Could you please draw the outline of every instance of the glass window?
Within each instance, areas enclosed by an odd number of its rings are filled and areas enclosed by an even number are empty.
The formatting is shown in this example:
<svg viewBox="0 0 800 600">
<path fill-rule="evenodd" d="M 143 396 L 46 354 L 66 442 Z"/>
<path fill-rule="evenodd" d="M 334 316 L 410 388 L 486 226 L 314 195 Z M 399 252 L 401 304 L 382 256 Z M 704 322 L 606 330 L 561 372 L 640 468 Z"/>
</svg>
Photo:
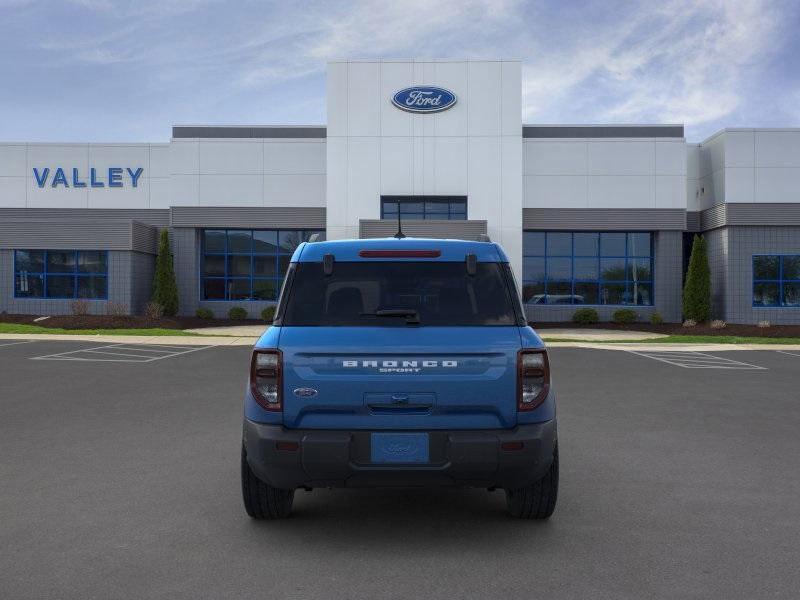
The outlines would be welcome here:
<svg viewBox="0 0 800 600">
<path fill-rule="evenodd" d="M 30 298 L 75 299 L 73 298 L 107 299 L 108 255 L 107 251 L 87 250 L 14 250 L 14 297 Z"/>
<path fill-rule="evenodd" d="M 754 255 L 753 260 L 753 306 L 770 307 L 795 307 L 800 306 L 800 255 Z"/>
<path fill-rule="evenodd" d="M 478 263 L 476 273 L 470 277 L 461 262 L 337 262 L 332 275 L 324 276 L 320 262 L 304 262 L 296 265 L 292 286 L 286 301 L 283 326 L 407 326 L 407 318 L 378 314 L 381 310 L 402 309 L 417 311 L 420 326 L 504 326 L 517 324 L 512 293 L 500 263 Z"/>
<path fill-rule="evenodd" d="M 200 288 L 203 300 L 252 301 L 275 301 L 293 253 L 300 243 L 309 240 L 315 233 L 318 239 L 324 239 L 325 230 L 205 230 L 202 235 L 201 278 Z"/>
<path fill-rule="evenodd" d="M 610 304 L 651 306 L 653 302 L 653 267 L 652 234 L 648 232 L 523 232 L 523 298 L 526 303 L 543 304 Z"/>
<path fill-rule="evenodd" d="M 429 220 L 433 219 L 450 220 L 466 220 L 467 216 L 466 197 L 436 196 L 387 196 L 381 198 L 381 219 L 396 219 L 399 212 L 402 219 L 413 220 Z"/>
</svg>

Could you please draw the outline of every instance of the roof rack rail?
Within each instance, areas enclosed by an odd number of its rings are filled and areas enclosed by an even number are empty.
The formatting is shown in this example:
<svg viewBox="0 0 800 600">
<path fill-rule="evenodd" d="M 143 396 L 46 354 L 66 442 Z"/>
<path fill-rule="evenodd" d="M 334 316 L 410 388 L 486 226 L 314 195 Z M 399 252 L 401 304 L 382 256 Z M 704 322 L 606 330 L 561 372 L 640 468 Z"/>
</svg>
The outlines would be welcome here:
<svg viewBox="0 0 800 600">
<path fill-rule="evenodd" d="M 489 235 L 487 234 L 478 234 L 477 241 L 490 243 L 492 241 Z"/>
</svg>

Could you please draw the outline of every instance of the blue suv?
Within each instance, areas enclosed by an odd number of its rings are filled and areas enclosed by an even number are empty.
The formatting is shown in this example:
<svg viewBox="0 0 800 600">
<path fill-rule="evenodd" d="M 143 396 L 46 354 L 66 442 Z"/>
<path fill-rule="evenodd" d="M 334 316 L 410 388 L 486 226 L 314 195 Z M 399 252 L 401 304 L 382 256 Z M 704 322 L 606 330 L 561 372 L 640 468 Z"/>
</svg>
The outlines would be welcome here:
<svg viewBox="0 0 800 600">
<path fill-rule="evenodd" d="M 322 487 L 429 486 L 448 485 L 505 489 L 509 513 L 519 518 L 548 518 L 555 508 L 558 485 L 558 453 L 555 400 L 547 352 L 542 341 L 527 323 L 507 256 L 496 243 L 411 238 L 304 242 L 295 251 L 283 286 L 273 324 L 258 341 L 252 353 L 249 383 L 245 397 L 241 467 L 243 499 L 247 513 L 254 518 L 280 518 L 290 515 L 295 490 Z"/>
</svg>

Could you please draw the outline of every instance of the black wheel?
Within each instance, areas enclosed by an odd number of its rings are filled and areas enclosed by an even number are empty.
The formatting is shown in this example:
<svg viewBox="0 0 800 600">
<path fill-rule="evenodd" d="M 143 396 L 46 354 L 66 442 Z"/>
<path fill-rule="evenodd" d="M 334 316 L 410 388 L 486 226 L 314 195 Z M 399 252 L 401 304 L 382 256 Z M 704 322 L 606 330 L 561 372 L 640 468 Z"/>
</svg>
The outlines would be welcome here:
<svg viewBox="0 0 800 600">
<path fill-rule="evenodd" d="M 245 450 L 243 445 L 241 456 L 241 473 L 242 491 L 245 509 L 248 515 L 255 519 L 273 519 L 284 518 L 290 515 L 294 496 L 294 490 L 285 490 L 273 487 L 259 479 L 253 472 L 248 464 Z"/>
<path fill-rule="evenodd" d="M 558 447 L 556 443 L 554 451 L 552 464 L 545 475 L 538 481 L 527 487 L 511 490 L 506 490 L 507 507 L 510 514 L 515 517 L 525 519 L 547 519 L 553 514 L 556 504 L 559 478 Z"/>
</svg>

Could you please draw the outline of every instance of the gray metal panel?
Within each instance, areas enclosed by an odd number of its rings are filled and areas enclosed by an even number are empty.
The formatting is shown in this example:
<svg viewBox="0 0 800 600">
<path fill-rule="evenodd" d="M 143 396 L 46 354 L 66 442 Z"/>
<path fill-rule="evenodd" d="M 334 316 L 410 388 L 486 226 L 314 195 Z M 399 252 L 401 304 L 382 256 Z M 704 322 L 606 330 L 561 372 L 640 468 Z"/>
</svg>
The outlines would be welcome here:
<svg viewBox="0 0 800 600">
<path fill-rule="evenodd" d="M 326 138 L 326 126 L 291 127 L 283 127 L 279 126 L 267 127 L 239 126 L 173 126 L 172 131 L 172 138 L 273 138 L 296 139 L 315 139 Z"/>
<path fill-rule="evenodd" d="M 47 219 L 61 220 L 70 219 L 92 221 L 110 220 L 117 221 L 131 219 L 144 223 L 163 227 L 169 225 L 169 209 L 96 209 L 74 208 L 0 208 L 0 221 L 7 219 L 28 219 L 40 221 Z"/>
<path fill-rule="evenodd" d="M 618 125 L 588 126 L 531 125 L 523 125 L 523 138 L 656 138 L 684 138 L 684 125 L 634 125 L 630 126 Z"/>
<path fill-rule="evenodd" d="M 140 252 L 151 254 L 155 254 L 157 250 L 158 228 L 136 221 L 131 222 L 132 233 L 131 244 L 133 250 Z"/>
<path fill-rule="evenodd" d="M 410 237 L 418 237 L 442 239 L 461 239 L 478 241 L 480 236 L 487 233 L 487 221 L 475 220 L 407 220 L 402 223 L 403 233 Z M 392 219 L 384 220 L 373 220 L 361 219 L 359 223 L 359 238 L 380 238 L 393 236 L 397 231 L 397 221 Z"/>
<path fill-rule="evenodd" d="M 726 204 L 719 204 L 701 212 L 701 221 L 700 225 L 702 231 L 706 231 L 720 227 L 722 227 L 726 224 L 727 216 Z"/>
<path fill-rule="evenodd" d="M 42 220 L 4 220 L 0 221 L 0 248 L 15 249 L 88 249 L 119 250 L 132 250 L 132 221 Z"/>
<path fill-rule="evenodd" d="M 797 203 L 727 203 L 727 225 L 776 226 L 800 226 L 800 195 Z"/>
<path fill-rule="evenodd" d="M 675 230 L 686 230 L 686 211 L 682 209 L 565 209 L 524 208 L 523 213 L 523 229 L 530 230 Z"/>
<path fill-rule="evenodd" d="M 207 227 L 256 228 L 268 229 L 273 228 L 295 228 L 324 229 L 326 225 L 326 209 L 321 207 L 200 207 L 186 206 L 171 208 L 171 226 L 200 228 Z"/>
<path fill-rule="evenodd" d="M 697 232 L 701 231 L 701 213 L 698 211 L 687 211 L 687 232 Z"/>
</svg>

